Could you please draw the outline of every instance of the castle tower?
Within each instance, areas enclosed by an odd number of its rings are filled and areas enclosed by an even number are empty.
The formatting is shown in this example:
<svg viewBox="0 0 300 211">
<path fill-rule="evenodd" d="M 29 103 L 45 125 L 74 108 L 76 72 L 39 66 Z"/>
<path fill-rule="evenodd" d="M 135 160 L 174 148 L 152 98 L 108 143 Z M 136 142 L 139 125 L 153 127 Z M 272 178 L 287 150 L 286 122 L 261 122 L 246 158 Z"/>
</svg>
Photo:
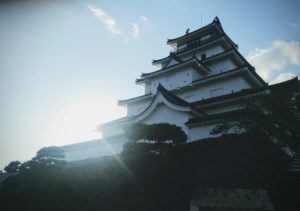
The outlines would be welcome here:
<svg viewBox="0 0 300 211">
<path fill-rule="evenodd" d="M 124 127 L 131 124 L 136 123 L 150 124 L 157 123 L 168 123 L 178 125 L 184 130 L 188 137 L 188 141 L 194 141 L 209 137 L 211 129 L 219 122 L 228 117 L 240 114 L 242 110 L 240 103 L 240 99 L 258 96 L 266 93 L 266 89 L 261 89 L 267 86 L 264 80 L 255 72 L 255 68 L 249 64 L 245 58 L 238 51 L 238 45 L 233 42 L 224 31 L 220 21 L 217 16 L 211 23 L 193 32 L 186 31 L 184 35 L 176 38 L 167 40 L 167 44 L 172 47 L 170 54 L 163 58 L 151 61 L 158 69 L 149 73 L 142 73 L 140 77 L 136 80 L 136 84 L 142 84 L 145 88 L 144 95 L 123 100 L 119 100 L 118 105 L 127 107 L 127 116 L 123 118 L 106 123 L 101 126 L 104 139 L 113 141 L 124 140 Z"/>
</svg>

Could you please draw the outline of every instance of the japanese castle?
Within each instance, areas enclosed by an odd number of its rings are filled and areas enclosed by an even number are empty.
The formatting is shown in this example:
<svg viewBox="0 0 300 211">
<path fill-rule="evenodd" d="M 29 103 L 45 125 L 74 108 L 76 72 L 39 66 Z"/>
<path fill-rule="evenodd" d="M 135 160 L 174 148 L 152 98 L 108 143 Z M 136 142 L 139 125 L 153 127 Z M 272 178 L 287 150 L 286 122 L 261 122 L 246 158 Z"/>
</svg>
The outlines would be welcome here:
<svg viewBox="0 0 300 211">
<path fill-rule="evenodd" d="M 120 153 L 126 140 L 123 129 L 127 126 L 134 123 L 150 124 L 157 123 L 165 123 L 174 124 L 181 127 L 186 134 L 189 142 L 211 137 L 210 132 L 214 126 L 225 118 L 233 117 L 240 114 L 242 110 L 241 104 L 241 100 L 258 97 L 267 93 L 270 86 L 255 72 L 255 68 L 238 52 L 238 45 L 232 41 L 224 31 L 220 21 L 217 16 L 211 23 L 193 32 L 186 31 L 185 35 L 172 39 L 168 39 L 167 43 L 172 49 L 168 56 L 151 61 L 159 69 L 149 73 L 143 73 L 135 82 L 145 87 L 144 95 L 118 101 L 118 106 L 123 106 L 127 108 L 127 116 L 101 125 L 101 130 L 103 135 L 102 139 L 96 140 L 65 146 L 63 146 L 66 156 L 66 160 L 77 160 Z"/>
</svg>

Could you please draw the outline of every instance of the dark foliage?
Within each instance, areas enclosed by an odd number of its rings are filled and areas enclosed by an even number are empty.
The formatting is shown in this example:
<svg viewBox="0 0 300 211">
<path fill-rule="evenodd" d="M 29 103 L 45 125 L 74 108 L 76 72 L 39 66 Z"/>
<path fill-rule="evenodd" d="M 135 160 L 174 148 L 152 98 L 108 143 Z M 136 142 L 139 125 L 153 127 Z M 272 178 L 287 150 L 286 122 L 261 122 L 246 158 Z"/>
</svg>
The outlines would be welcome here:
<svg viewBox="0 0 300 211">
<path fill-rule="evenodd" d="M 18 161 L 13 161 L 8 164 L 4 169 L 6 172 L 11 173 L 17 173 L 21 172 L 32 171 L 35 169 L 43 169 L 48 166 L 58 167 L 62 167 L 67 163 L 61 159 L 65 157 L 63 149 L 62 148 L 53 146 L 54 147 L 45 147 L 41 149 L 37 152 L 36 156 L 34 157 L 30 160 L 23 163 L 22 163 Z"/>
<path fill-rule="evenodd" d="M 187 141 L 187 137 L 184 131 L 180 127 L 166 123 L 159 123 L 157 124 L 148 125 L 142 124 L 136 124 L 131 126 L 126 129 L 126 134 L 129 140 L 136 142 L 141 140 L 146 141 L 154 141 L 154 142 L 159 144 L 167 142 L 171 142 L 175 144 L 183 143 Z"/>
<path fill-rule="evenodd" d="M 5 166 L 4 170 L 9 173 L 15 173 L 20 171 L 21 163 L 22 162 L 17 161 L 13 161 L 11 162 L 6 166 Z"/>
<path fill-rule="evenodd" d="M 64 166 L 66 162 L 63 160 L 61 159 L 65 157 L 63 149 L 59 147 L 53 146 L 49 147 L 46 147 L 42 148 L 37 152 L 36 156 L 32 158 L 33 159 L 22 164 L 21 170 L 27 170 L 33 168 L 37 168 L 41 166 L 41 167 L 48 166 Z"/>
<path fill-rule="evenodd" d="M 224 121 L 212 130 L 211 134 L 226 134 L 232 132 L 244 132 L 248 133 L 253 132 L 258 132 L 262 133 L 280 147 L 288 147 L 295 151 L 296 147 L 299 142 L 300 120 L 300 88 L 299 81 L 293 78 L 292 81 L 282 83 L 278 85 L 274 85 L 270 87 L 270 94 L 261 97 L 254 101 L 253 99 L 245 100 L 242 102 L 244 109 L 244 115 L 236 117 L 235 119 L 231 118 Z"/>
<path fill-rule="evenodd" d="M 162 211 L 169 210 L 178 211 L 189 209 L 189 201 L 198 187 L 213 187 L 266 188 L 270 191 L 273 201 L 279 210 L 294 210 L 290 207 L 296 204 L 293 197 L 299 195 L 299 184 L 285 185 L 288 175 L 289 157 L 264 138 L 261 134 L 249 134 L 247 135 L 232 135 L 171 147 L 167 154 L 163 156 L 148 153 L 149 148 L 136 154 L 138 150 L 151 146 L 144 143 L 136 143 L 136 151 L 129 153 L 125 153 L 120 157 L 115 156 L 72 163 L 63 168 L 55 165 L 43 165 L 20 173 L 7 179 L 0 189 L 0 202 L 2 210 L 92 210 L 117 210 Z"/>
</svg>

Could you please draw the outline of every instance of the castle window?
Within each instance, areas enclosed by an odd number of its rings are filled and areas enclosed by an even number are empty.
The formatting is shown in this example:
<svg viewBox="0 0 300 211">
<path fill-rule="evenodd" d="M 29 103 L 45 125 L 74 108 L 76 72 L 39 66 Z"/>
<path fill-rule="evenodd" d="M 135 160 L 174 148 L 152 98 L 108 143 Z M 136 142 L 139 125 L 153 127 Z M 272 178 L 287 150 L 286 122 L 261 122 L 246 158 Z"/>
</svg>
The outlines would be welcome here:
<svg viewBox="0 0 300 211">
<path fill-rule="evenodd" d="M 201 41 L 205 41 L 211 38 L 211 34 L 208 34 L 204 36 L 201 38 Z"/>
</svg>

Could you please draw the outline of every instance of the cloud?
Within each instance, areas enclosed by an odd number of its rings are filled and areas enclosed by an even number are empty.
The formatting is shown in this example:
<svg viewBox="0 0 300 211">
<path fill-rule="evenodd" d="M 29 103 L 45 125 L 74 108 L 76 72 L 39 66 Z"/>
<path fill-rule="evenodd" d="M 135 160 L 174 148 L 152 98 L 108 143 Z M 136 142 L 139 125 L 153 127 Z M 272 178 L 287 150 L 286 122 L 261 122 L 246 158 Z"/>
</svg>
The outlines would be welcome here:
<svg viewBox="0 0 300 211">
<path fill-rule="evenodd" d="M 137 38 L 140 36 L 140 30 L 141 26 L 144 26 L 149 24 L 149 21 L 147 17 L 143 16 L 141 16 L 138 21 L 137 23 L 133 23 L 131 29 L 131 33 L 132 37 Z"/>
<path fill-rule="evenodd" d="M 120 35 L 122 34 L 120 29 L 115 19 L 111 16 L 106 13 L 101 9 L 100 8 L 96 8 L 90 5 L 87 5 L 87 6 L 92 13 L 100 20 L 113 35 Z"/>
<path fill-rule="evenodd" d="M 119 27 L 115 18 L 109 15 L 100 8 L 93 7 L 92 5 L 87 5 L 88 9 L 106 26 L 107 30 L 111 32 L 113 35 L 117 35 L 123 38 L 124 43 L 127 43 L 129 39 L 128 37 L 130 36 L 134 38 L 139 38 L 141 33 L 141 27 L 149 24 L 149 19 L 145 16 L 140 16 L 139 20 L 135 23 L 133 23 L 131 24 L 130 35 L 128 35 L 128 32 L 124 34 L 123 32 L 122 34 L 120 27 Z M 127 34 L 128 36 L 125 35 Z"/>
<path fill-rule="evenodd" d="M 292 79 L 293 77 L 297 77 L 295 76 L 297 75 L 291 72 L 285 72 L 287 73 L 282 73 L 278 75 L 275 79 L 270 82 L 270 84 L 280 83 L 281 82 Z"/>
<path fill-rule="evenodd" d="M 270 79 L 271 73 L 272 75 L 275 71 L 279 72 L 282 71 L 285 66 L 290 65 L 300 65 L 300 47 L 299 42 L 293 41 L 288 42 L 283 40 L 276 40 L 271 43 L 271 47 L 263 48 L 259 49 L 259 48 L 252 52 L 250 52 L 247 58 L 251 64 L 252 64 L 256 67 L 256 71 L 266 80 Z"/>
<path fill-rule="evenodd" d="M 296 30 L 300 29 L 299 28 L 299 24 L 294 22 L 293 23 L 289 23 L 288 25 Z"/>
<path fill-rule="evenodd" d="M 131 33 L 134 38 L 138 38 L 140 34 L 140 30 L 138 24 L 132 24 L 132 26 Z"/>
<path fill-rule="evenodd" d="M 141 15 L 140 20 L 146 24 L 150 23 L 149 22 L 148 18 L 144 16 L 142 16 Z"/>
</svg>

